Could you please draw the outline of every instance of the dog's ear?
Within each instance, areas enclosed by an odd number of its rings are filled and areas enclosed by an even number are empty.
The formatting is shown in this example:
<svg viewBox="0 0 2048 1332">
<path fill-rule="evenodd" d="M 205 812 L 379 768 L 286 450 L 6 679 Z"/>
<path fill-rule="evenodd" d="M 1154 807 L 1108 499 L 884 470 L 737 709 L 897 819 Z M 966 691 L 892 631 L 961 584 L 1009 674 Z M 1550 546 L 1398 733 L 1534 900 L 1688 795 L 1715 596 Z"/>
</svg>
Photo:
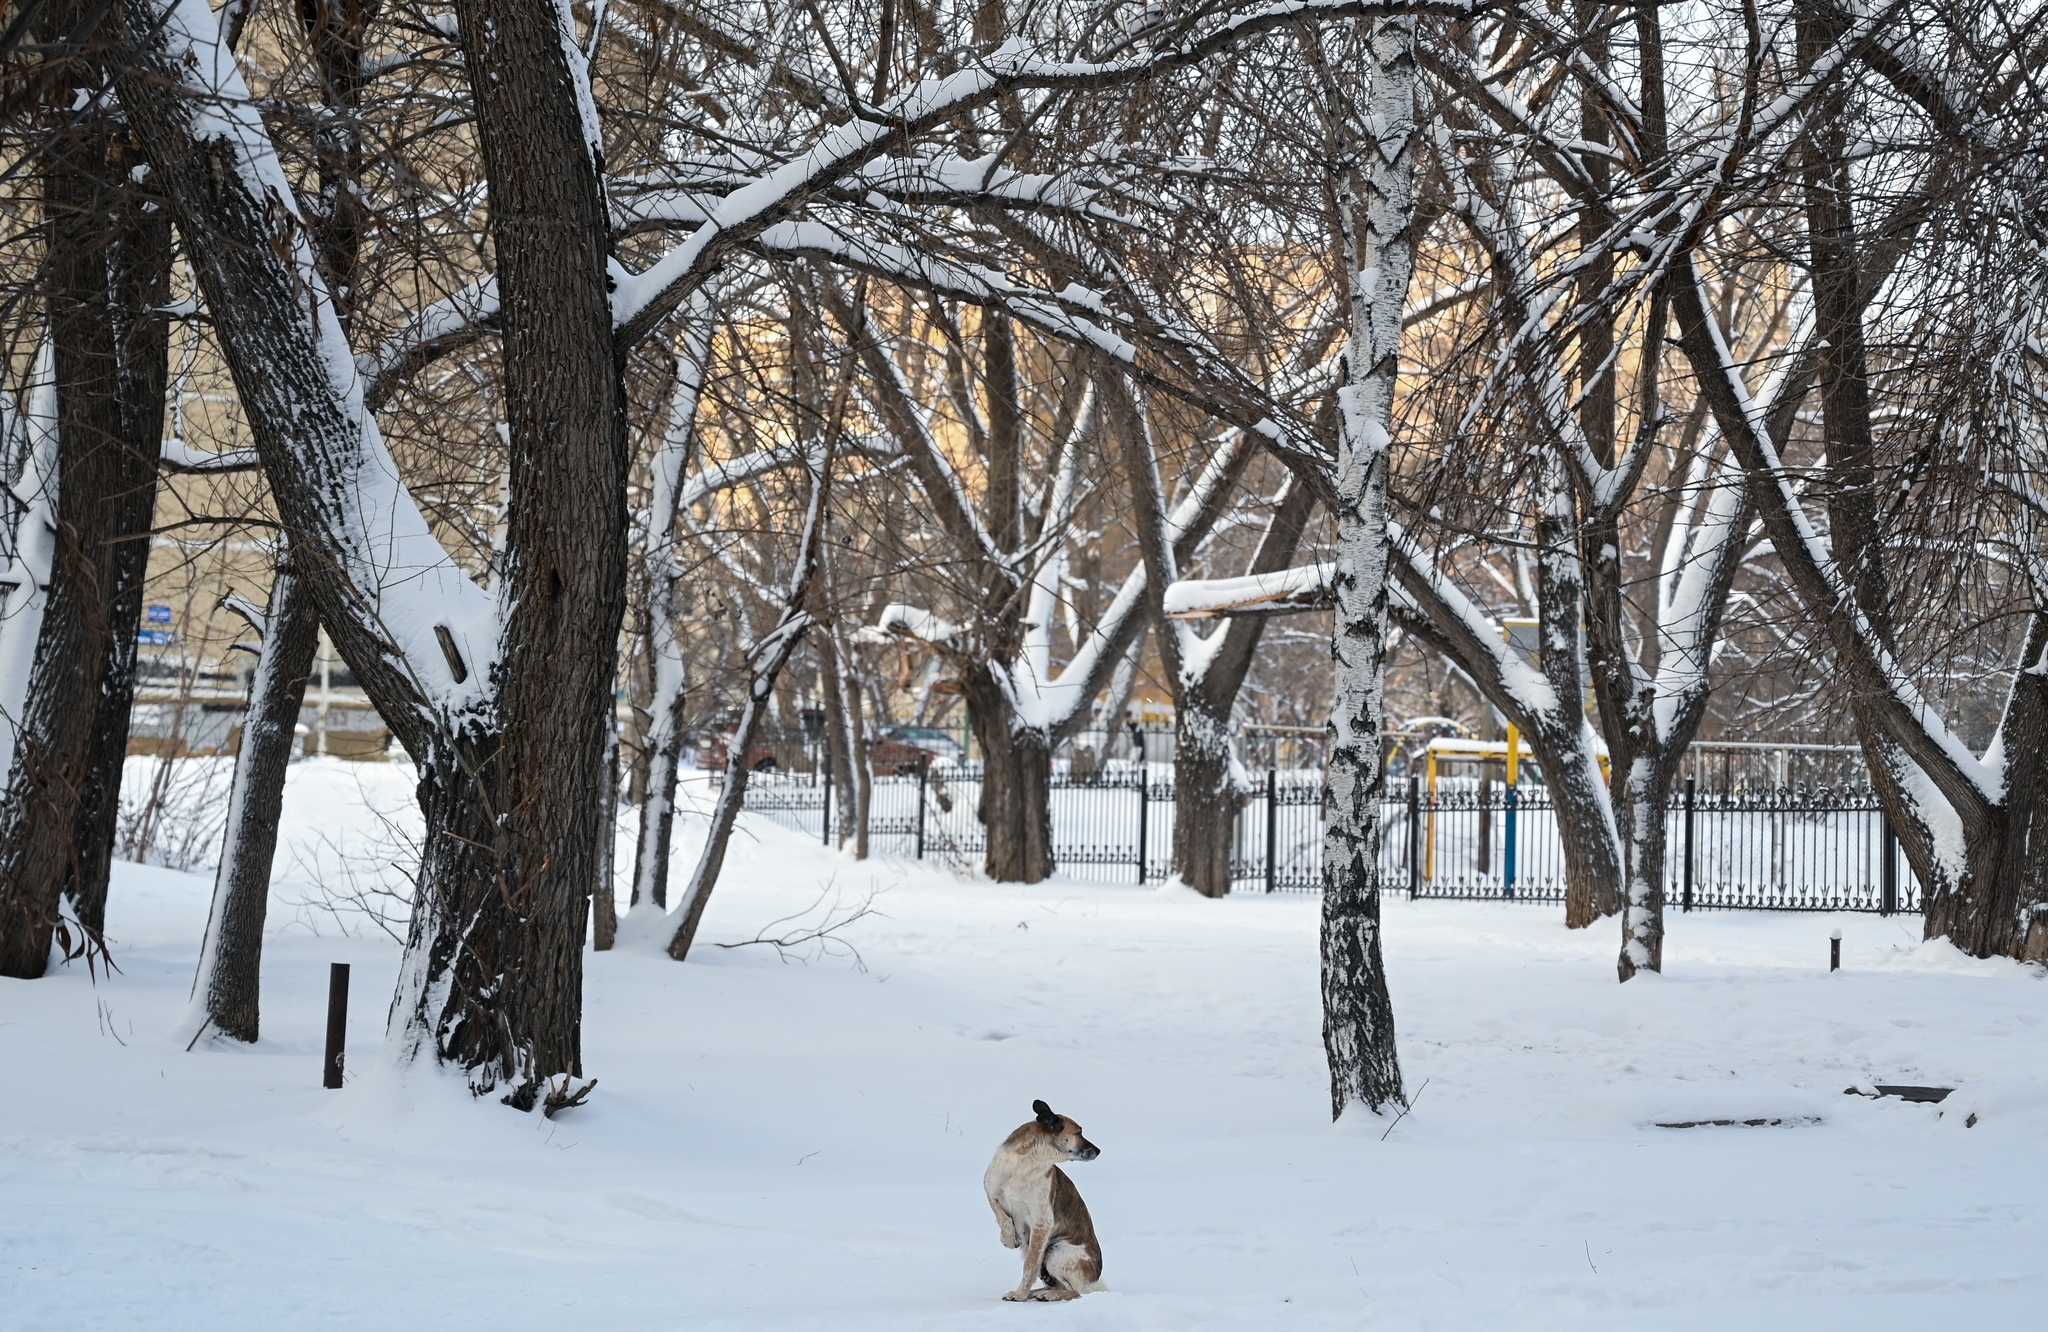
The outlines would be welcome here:
<svg viewBox="0 0 2048 1332">
<path fill-rule="evenodd" d="M 1033 1101 L 1032 1106 L 1038 1124 L 1048 1130 L 1057 1130 L 1061 1125 L 1061 1118 L 1053 1112 L 1045 1101 L 1041 1099 Z"/>
</svg>

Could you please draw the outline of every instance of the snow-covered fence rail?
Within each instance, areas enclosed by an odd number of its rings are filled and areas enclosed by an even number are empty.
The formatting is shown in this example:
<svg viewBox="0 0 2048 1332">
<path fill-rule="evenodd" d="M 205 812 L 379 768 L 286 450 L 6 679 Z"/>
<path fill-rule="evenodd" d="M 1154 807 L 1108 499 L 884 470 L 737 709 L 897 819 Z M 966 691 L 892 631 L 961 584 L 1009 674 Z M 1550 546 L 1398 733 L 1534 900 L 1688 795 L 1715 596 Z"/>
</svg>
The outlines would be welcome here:
<svg viewBox="0 0 2048 1332">
<path fill-rule="evenodd" d="M 1671 909 L 1919 911 L 1920 889 L 1887 831 L 1875 795 L 1866 789 L 1814 788 L 1697 793 L 1690 783 L 1674 797 L 1664 884 Z M 1565 891 L 1564 860 L 1548 791 L 1540 786 L 1466 783 L 1432 792 L 1396 783 L 1383 808 L 1381 862 L 1384 889 L 1416 897 L 1562 903 Z M 1086 779 L 1055 773 L 1052 784 L 1052 820 L 1057 864 L 1069 877 L 1131 883 L 1160 881 L 1168 874 L 1174 812 L 1173 780 L 1160 766 L 1120 763 Z M 1320 891 L 1322 844 L 1321 777 L 1309 771 L 1273 771 L 1256 776 L 1236 815 L 1232 877 L 1238 891 Z M 976 810 L 982 783 L 975 765 L 943 765 L 926 774 L 876 778 L 871 805 L 870 840 L 876 854 L 975 863 L 986 846 Z M 827 823 L 828 792 L 815 775 L 757 774 L 747 793 L 747 809 L 828 842 L 839 831 Z"/>
</svg>

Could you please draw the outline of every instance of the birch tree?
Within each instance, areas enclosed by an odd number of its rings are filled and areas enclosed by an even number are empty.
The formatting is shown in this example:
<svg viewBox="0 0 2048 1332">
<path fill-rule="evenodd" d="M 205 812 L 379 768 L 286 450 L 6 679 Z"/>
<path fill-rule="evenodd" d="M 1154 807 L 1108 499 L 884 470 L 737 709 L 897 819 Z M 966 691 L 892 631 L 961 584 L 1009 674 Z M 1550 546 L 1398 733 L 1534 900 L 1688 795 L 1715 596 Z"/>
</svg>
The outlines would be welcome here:
<svg viewBox="0 0 2048 1332">
<path fill-rule="evenodd" d="M 1379 860 L 1390 547 L 1387 490 L 1403 316 L 1413 261 L 1415 127 L 1415 18 L 1404 16 L 1377 20 L 1364 35 L 1366 87 L 1332 76 L 1325 83 L 1339 182 L 1339 213 L 1350 318 L 1343 387 L 1338 392 L 1340 429 L 1333 490 L 1338 533 L 1335 576 L 1334 698 L 1325 777 L 1325 831 L 1321 944 L 1324 1033 L 1334 1119 L 1353 1103 L 1374 1111 L 1404 1099 L 1381 941 Z"/>
</svg>

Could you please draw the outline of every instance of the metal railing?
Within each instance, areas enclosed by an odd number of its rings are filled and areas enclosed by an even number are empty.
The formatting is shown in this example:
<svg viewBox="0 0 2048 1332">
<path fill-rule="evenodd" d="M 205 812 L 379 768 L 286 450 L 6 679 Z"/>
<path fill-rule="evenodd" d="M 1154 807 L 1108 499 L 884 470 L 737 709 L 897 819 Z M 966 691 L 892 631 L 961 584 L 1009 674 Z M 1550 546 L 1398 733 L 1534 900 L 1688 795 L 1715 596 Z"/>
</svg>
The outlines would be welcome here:
<svg viewBox="0 0 2048 1332">
<path fill-rule="evenodd" d="M 1668 908 L 1919 912 L 1919 886 L 1901 856 L 1873 792 L 1864 787 L 1701 792 L 1688 780 L 1669 807 L 1663 886 Z M 1567 890 L 1564 852 L 1548 790 L 1537 784 L 1445 783 L 1432 796 L 1414 778 L 1391 783 L 1382 805 L 1380 863 L 1383 891 L 1425 898 L 1561 903 Z M 1070 877 L 1139 883 L 1163 880 L 1169 873 L 1174 817 L 1173 779 L 1161 766 L 1124 762 L 1082 779 L 1059 772 L 1050 777 L 1054 859 Z M 1268 770 L 1241 799 L 1233 832 L 1233 882 L 1238 891 L 1320 892 L 1323 854 L 1322 782 L 1315 772 Z M 873 781 L 869 825 L 871 853 L 975 865 L 986 849 L 985 831 L 976 811 L 982 787 L 979 765 L 953 765 Z M 828 777 L 760 772 L 750 778 L 745 808 L 831 844 L 840 819 Z"/>
</svg>

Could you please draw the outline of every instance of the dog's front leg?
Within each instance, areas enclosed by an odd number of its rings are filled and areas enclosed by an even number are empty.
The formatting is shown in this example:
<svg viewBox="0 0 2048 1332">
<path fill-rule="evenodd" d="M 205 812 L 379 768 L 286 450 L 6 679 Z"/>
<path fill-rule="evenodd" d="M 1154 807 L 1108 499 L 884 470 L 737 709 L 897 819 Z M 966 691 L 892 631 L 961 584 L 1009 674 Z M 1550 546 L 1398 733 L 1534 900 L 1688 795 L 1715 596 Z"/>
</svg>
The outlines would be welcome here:
<svg viewBox="0 0 2048 1332">
<path fill-rule="evenodd" d="M 1023 1273 L 1020 1285 L 1002 1297 L 1007 1301 L 1027 1301 L 1032 1298 L 1031 1291 L 1042 1271 L 1045 1254 L 1050 1236 L 1050 1227 L 1027 1228 L 1022 1241 L 1023 1259 Z"/>
<path fill-rule="evenodd" d="M 999 1224 L 999 1238 L 1004 1247 L 1019 1248 L 1021 1241 L 1016 1225 L 1010 1215 L 992 1195 L 988 1200 Z"/>
</svg>

